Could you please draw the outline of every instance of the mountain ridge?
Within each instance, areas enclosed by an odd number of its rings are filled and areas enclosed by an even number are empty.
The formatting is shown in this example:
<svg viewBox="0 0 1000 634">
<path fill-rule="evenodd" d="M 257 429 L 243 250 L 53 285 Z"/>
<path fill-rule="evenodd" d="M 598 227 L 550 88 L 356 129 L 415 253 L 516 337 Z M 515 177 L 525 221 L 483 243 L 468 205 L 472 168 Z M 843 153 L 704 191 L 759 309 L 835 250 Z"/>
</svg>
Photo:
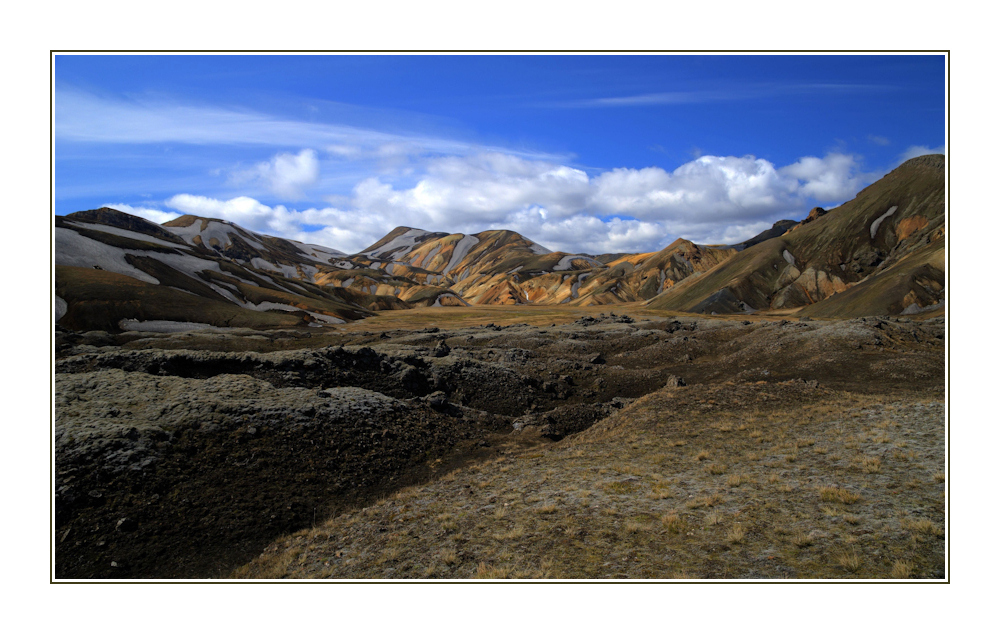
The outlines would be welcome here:
<svg viewBox="0 0 1000 634">
<path fill-rule="evenodd" d="M 700 245 L 680 237 L 657 252 L 591 255 L 552 251 L 515 231 L 492 229 L 473 234 L 436 232 L 400 225 L 356 255 L 251 231 L 229 221 L 187 214 L 160 225 L 107 207 L 55 217 L 57 320 L 67 327 L 113 329 L 134 321 L 178 321 L 225 327 L 238 323 L 255 327 L 318 326 L 363 318 L 379 310 L 429 306 L 509 305 L 528 304 L 585 306 L 645 302 L 650 308 L 681 312 L 725 314 L 766 310 L 796 310 L 803 316 L 834 317 L 923 312 L 940 306 L 944 299 L 944 155 L 927 155 L 907 161 L 839 207 L 828 210 L 814 208 L 802 222 L 782 220 L 750 239 L 734 245 Z"/>
</svg>

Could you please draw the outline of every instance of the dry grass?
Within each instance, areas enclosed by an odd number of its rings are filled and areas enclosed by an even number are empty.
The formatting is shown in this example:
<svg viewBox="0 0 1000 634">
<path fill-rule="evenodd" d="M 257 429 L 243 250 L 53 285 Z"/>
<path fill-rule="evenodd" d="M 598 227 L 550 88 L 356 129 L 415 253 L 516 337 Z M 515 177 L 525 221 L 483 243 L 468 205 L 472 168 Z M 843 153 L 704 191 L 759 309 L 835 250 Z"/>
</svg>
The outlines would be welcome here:
<svg viewBox="0 0 1000 634">
<path fill-rule="evenodd" d="M 675 534 L 682 532 L 684 524 L 683 521 L 675 511 L 671 511 L 661 518 L 661 522 L 666 530 L 670 533 Z"/>
<path fill-rule="evenodd" d="M 692 499 L 686 502 L 686 506 L 691 509 L 694 509 L 704 507 L 712 507 L 717 505 L 723 501 L 723 496 L 717 493 Z"/>
<path fill-rule="evenodd" d="M 649 525 L 645 522 L 641 520 L 627 520 L 625 524 L 625 532 L 631 534 L 635 534 L 643 532 L 649 529 Z"/>
<path fill-rule="evenodd" d="M 731 543 L 742 543 L 746 537 L 747 531 L 745 527 L 739 524 L 735 524 L 727 531 L 726 536 L 727 540 Z"/>
<path fill-rule="evenodd" d="M 940 471 L 933 474 L 933 478 L 935 482 L 941 483 L 945 482 L 946 478 L 946 474 L 944 472 Z"/>
<path fill-rule="evenodd" d="M 943 537 L 945 533 L 944 527 L 936 523 L 929 519 L 912 519 L 906 518 L 901 523 L 904 529 L 917 533 L 934 536 Z"/>
<path fill-rule="evenodd" d="M 655 484 L 651 489 L 649 493 L 650 499 L 657 500 L 668 499 L 674 497 L 669 487 L 664 484 Z"/>
<path fill-rule="evenodd" d="M 836 561 L 837 565 L 852 573 L 858 572 L 862 565 L 862 560 L 860 554 L 853 548 L 849 551 L 845 550 L 836 555 Z"/>
<path fill-rule="evenodd" d="M 936 578 L 944 568 L 943 510 L 939 484 L 931 476 L 943 460 L 910 436 L 916 455 L 909 463 L 898 462 L 885 453 L 876 461 L 832 460 L 815 451 L 818 445 L 842 447 L 847 438 L 870 431 L 877 422 L 861 405 L 866 397 L 837 393 L 826 414 L 800 406 L 761 407 L 745 430 L 721 436 L 718 412 L 701 410 L 687 388 L 671 391 L 671 400 L 644 397 L 625 410 L 630 420 L 645 420 L 642 428 L 597 429 L 546 448 L 511 451 L 501 473 L 494 464 L 481 471 L 463 469 L 431 483 L 406 498 L 390 498 L 364 510 L 343 514 L 316 530 L 317 548 L 290 556 L 281 550 L 259 561 L 256 576 L 363 578 L 398 577 L 459 578 L 713 578 L 746 576 L 746 561 L 763 577 L 834 578 L 855 575 Z M 678 410 L 680 399 L 694 400 L 695 408 L 661 426 L 657 423 Z M 916 473 L 923 480 L 919 490 L 904 486 Z M 689 440 L 684 450 L 675 449 L 678 436 Z M 877 479 L 864 467 L 878 463 Z M 334 549 L 349 553 L 340 559 L 329 556 Z M 798 455 L 793 465 L 782 459 L 787 454 Z"/>
<path fill-rule="evenodd" d="M 881 472 L 882 463 L 880 458 L 872 456 L 864 456 L 858 461 L 859 465 L 863 472 L 870 474 L 876 474 Z"/>
<path fill-rule="evenodd" d="M 474 578 L 479 579 L 508 579 L 515 578 L 512 574 L 512 569 L 507 566 L 495 566 L 481 561 L 478 565 Z"/>
<path fill-rule="evenodd" d="M 833 486 L 824 486 L 819 489 L 821 500 L 827 502 L 836 502 L 844 504 L 854 504 L 861 500 L 861 495 L 848 490 Z"/>
<path fill-rule="evenodd" d="M 448 566 L 452 566 L 458 563 L 459 559 L 457 552 L 454 548 L 446 548 L 441 550 L 439 555 L 441 562 Z"/>
<path fill-rule="evenodd" d="M 910 562 L 899 560 L 893 562 L 891 573 L 891 578 L 898 579 L 908 579 L 913 575 L 914 569 L 914 565 Z"/>
<path fill-rule="evenodd" d="M 750 480 L 747 476 L 740 474 L 731 474 L 727 479 L 727 485 L 732 488 L 740 487 L 743 484 L 750 482 Z"/>
</svg>

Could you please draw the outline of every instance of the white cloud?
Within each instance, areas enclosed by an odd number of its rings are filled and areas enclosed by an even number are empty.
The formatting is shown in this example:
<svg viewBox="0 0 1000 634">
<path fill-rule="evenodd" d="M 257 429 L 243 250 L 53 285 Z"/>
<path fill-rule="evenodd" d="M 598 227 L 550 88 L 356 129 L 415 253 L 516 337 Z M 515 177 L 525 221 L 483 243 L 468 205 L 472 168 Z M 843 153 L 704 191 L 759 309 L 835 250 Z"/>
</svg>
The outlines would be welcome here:
<svg viewBox="0 0 1000 634">
<path fill-rule="evenodd" d="M 592 202 L 595 209 L 607 213 L 625 214 L 639 218 L 681 222 L 696 218 L 723 221 L 755 216 L 793 207 L 792 195 L 797 186 L 793 180 L 782 177 L 768 161 L 751 157 L 732 157 L 702 156 L 670 172 L 654 167 L 637 170 L 622 168 L 607 172 L 595 179 L 595 190 Z"/>
<path fill-rule="evenodd" d="M 838 153 L 803 158 L 782 168 L 754 156 L 702 156 L 669 172 L 658 167 L 614 169 L 592 176 L 580 169 L 554 162 L 495 152 L 486 152 L 469 156 L 447 156 L 421 160 L 418 173 L 408 177 L 400 170 L 358 181 L 349 199 L 338 199 L 334 206 L 297 210 L 281 205 L 269 206 L 247 195 L 225 200 L 187 194 L 176 195 L 165 202 L 167 207 L 181 212 L 229 220 L 254 231 L 325 245 L 350 253 L 360 251 L 399 225 L 457 233 L 474 233 L 488 229 L 510 228 L 553 250 L 591 253 L 656 251 L 680 236 L 702 244 L 737 243 L 753 236 L 783 218 L 801 218 L 812 204 L 836 204 L 853 196 L 878 175 L 862 172 L 859 157 Z M 305 149 L 297 155 L 283 154 L 255 168 L 252 179 L 267 179 L 275 191 L 294 192 L 319 178 L 316 153 Z M 318 225 L 321 231 L 306 231 Z"/>
<path fill-rule="evenodd" d="M 132 215 L 138 216 L 159 224 L 167 222 L 181 216 L 179 213 L 143 207 L 137 207 L 122 203 L 111 203 L 103 205 Z"/>
<path fill-rule="evenodd" d="M 301 211 L 288 208 L 282 205 L 268 206 L 252 198 L 243 196 L 225 200 L 187 194 L 179 194 L 166 201 L 166 205 L 184 213 L 227 220 L 248 229 L 262 233 L 335 248 L 348 253 L 355 253 L 375 242 L 395 226 L 390 218 L 369 212 L 347 211 L 331 207 L 319 209 L 311 208 Z M 304 225 L 324 227 L 317 231 L 305 231 Z"/>
<path fill-rule="evenodd" d="M 77 89 L 59 86 L 55 95 L 56 111 L 54 125 L 56 139 L 60 141 L 102 142 L 119 144 L 176 143 L 199 145 L 258 145 L 284 147 L 324 147 L 332 154 L 347 158 L 392 156 L 401 153 L 417 156 L 440 154 L 461 155 L 495 151 L 538 159 L 555 159 L 553 155 L 485 146 L 448 138 L 417 133 L 403 134 L 355 126 L 284 118 L 244 108 L 223 107 L 145 97 L 118 99 L 99 96 Z"/>
<path fill-rule="evenodd" d="M 264 185 L 270 192 L 291 200 L 300 199 L 304 188 L 316 183 L 319 177 L 319 163 L 316 152 L 310 149 L 304 149 L 298 154 L 282 153 L 275 156 L 269 161 L 259 163 L 249 170 L 240 170 L 233 173 L 230 180 L 233 184 L 256 183 Z"/>
<path fill-rule="evenodd" d="M 859 163 L 855 156 L 838 153 L 829 153 L 822 159 L 815 157 L 804 157 L 797 162 L 781 169 L 781 173 L 802 182 L 798 190 L 801 194 L 821 202 L 841 201 L 853 197 L 857 192 L 874 179 L 875 175 L 859 173 Z"/>
<path fill-rule="evenodd" d="M 754 235 L 782 217 L 801 217 L 813 203 L 835 204 L 851 197 L 875 177 L 862 172 L 857 157 L 834 153 L 823 158 L 807 157 L 780 170 L 767 160 L 750 157 L 703 156 L 670 172 L 657 167 L 640 169 L 620 168 L 591 177 L 582 170 L 549 162 L 492 153 L 469 157 L 448 157 L 429 161 L 417 183 L 400 188 L 379 178 L 367 178 L 355 187 L 353 207 L 400 219 L 400 224 L 457 232 L 473 232 L 488 228 L 511 227 L 552 249 L 597 252 L 630 244 L 641 250 L 653 250 L 680 236 L 699 242 L 739 242 Z"/>
<path fill-rule="evenodd" d="M 935 148 L 931 148 L 927 146 L 911 146 L 902 153 L 899 158 L 899 163 L 902 163 L 912 158 L 929 154 L 946 154 L 946 149 L 944 145 Z"/>
</svg>

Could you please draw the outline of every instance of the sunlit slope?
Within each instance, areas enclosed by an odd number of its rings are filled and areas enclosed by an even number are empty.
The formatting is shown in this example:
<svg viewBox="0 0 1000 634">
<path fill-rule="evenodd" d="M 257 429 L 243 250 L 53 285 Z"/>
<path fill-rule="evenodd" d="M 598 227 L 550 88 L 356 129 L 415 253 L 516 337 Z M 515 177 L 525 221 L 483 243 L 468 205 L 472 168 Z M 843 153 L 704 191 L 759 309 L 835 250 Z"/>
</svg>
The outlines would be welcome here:
<svg viewBox="0 0 1000 634">
<path fill-rule="evenodd" d="M 783 235 L 749 247 L 703 275 L 691 278 L 670 288 L 649 303 L 653 308 L 706 313 L 730 313 L 751 310 L 799 308 L 819 304 L 866 282 L 847 299 L 831 303 L 829 311 L 816 306 L 806 313 L 833 316 L 911 312 L 937 303 L 943 298 L 944 200 L 944 156 L 930 155 L 909 160 L 861 192 L 853 200 Z M 910 275 L 907 289 L 898 300 L 886 302 L 874 289 L 898 288 L 886 281 L 874 283 L 880 275 Z M 923 268 L 906 273 L 894 267 L 912 254 Z"/>
</svg>

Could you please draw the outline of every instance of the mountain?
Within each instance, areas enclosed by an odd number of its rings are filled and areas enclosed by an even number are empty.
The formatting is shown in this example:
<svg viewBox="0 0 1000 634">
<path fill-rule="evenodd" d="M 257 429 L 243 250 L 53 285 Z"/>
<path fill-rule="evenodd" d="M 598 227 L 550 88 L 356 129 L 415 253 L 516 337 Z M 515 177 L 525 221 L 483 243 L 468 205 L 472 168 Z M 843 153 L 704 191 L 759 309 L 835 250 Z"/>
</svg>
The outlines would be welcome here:
<svg viewBox="0 0 1000 634">
<path fill-rule="evenodd" d="M 318 272 L 317 265 L 329 265 L 341 259 L 345 254 L 334 249 L 265 235 L 253 232 L 227 221 L 190 215 L 185 215 L 162 224 L 163 228 L 182 239 L 189 245 L 209 248 L 225 258 L 240 264 L 249 264 L 255 268 L 272 271 L 288 277 L 312 281 L 314 276 Z"/>
<path fill-rule="evenodd" d="M 222 221 L 185 217 L 163 226 L 106 207 L 55 218 L 55 320 L 64 327 L 81 330 L 172 329 L 193 323 L 219 327 L 283 327 L 340 323 L 370 315 L 373 308 L 401 308 L 407 305 L 391 298 L 380 298 L 373 307 L 371 298 L 349 290 L 320 286 L 309 281 L 331 251 L 256 234 Z"/>
<path fill-rule="evenodd" d="M 416 305 L 439 305 L 558 303 L 570 295 L 578 271 L 604 267 L 603 263 L 588 255 L 553 252 L 513 231 L 493 230 L 472 234 L 453 234 L 435 233 L 408 227 L 397 227 L 383 238 L 358 254 L 348 258 L 352 266 L 344 271 L 331 272 L 318 279 L 319 283 L 336 284 L 379 294 L 389 294 Z"/>
<path fill-rule="evenodd" d="M 810 222 L 814 219 L 813 214 L 823 209 L 817 207 L 812 210 L 807 218 L 800 222 L 792 220 L 778 220 L 772 227 L 741 243 L 729 246 L 739 251 L 769 239 L 783 235 L 797 226 Z"/>
<path fill-rule="evenodd" d="M 657 253 L 592 255 L 553 252 L 514 231 L 492 230 L 471 234 L 433 232 L 401 225 L 357 255 L 261 234 L 226 221 L 187 215 L 160 225 L 106 207 L 55 218 L 56 317 L 59 324 L 70 329 L 172 329 L 191 323 L 214 326 L 283 327 L 330 324 L 367 317 L 377 310 L 440 306 L 541 304 L 583 306 L 644 302 L 651 308 L 682 312 L 725 314 L 766 310 L 796 311 L 803 316 L 839 318 L 878 314 L 912 314 L 940 308 L 944 299 L 944 156 L 928 155 L 907 161 L 839 207 L 829 210 L 814 208 L 802 222 L 783 220 L 751 239 L 735 245 L 705 246 L 680 238 Z"/>
<path fill-rule="evenodd" d="M 907 161 L 836 209 L 814 214 L 788 232 L 749 247 L 703 275 L 689 278 L 650 300 L 649 307 L 699 313 L 730 313 L 759 310 L 800 308 L 803 316 L 848 317 L 877 314 L 915 313 L 940 304 L 944 298 L 944 155 L 927 155 Z"/>
<path fill-rule="evenodd" d="M 573 303 L 580 305 L 598 305 L 646 300 L 651 299 L 689 276 L 704 273 L 736 254 L 736 249 L 728 247 L 710 247 L 698 245 L 683 239 L 678 239 L 659 252 L 623 256 L 609 263 L 606 270 L 598 271 L 587 277 L 579 291 L 580 299 Z"/>
</svg>

